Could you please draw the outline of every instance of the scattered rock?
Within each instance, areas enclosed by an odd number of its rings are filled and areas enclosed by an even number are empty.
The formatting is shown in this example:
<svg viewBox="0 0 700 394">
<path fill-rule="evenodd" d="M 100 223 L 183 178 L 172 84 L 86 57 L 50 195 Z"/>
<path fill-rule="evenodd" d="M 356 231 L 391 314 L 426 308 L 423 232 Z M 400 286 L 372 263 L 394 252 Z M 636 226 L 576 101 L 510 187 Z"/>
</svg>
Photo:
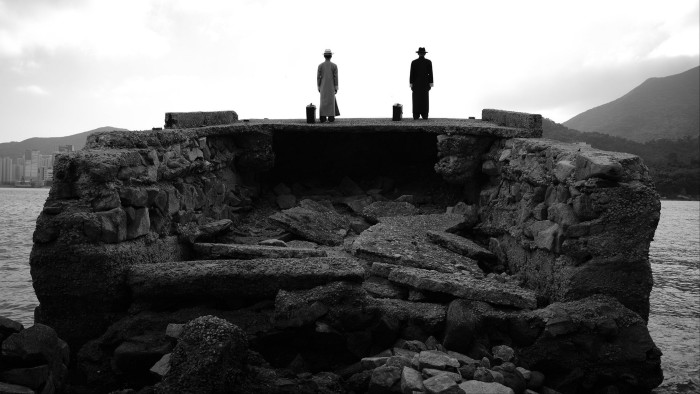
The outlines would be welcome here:
<svg viewBox="0 0 700 394">
<path fill-rule="evenodd" d="M 412 368 L 408 367 L 404 367 L 402 371 L 401 380 L 401 393 L 412 393 L 416 391 L 420 392 L 424 390 L 423 382 L 423 378 L 420 372 Z"/>
<path fill-rule="evenodd" d="M 512 389 L 503 385 L 499 383 L 491 382 L 485 382 L 474 380 L 470 380 L 460 384 L 459 388 L 463 390 L 465 394 L 515 394 Z"/>
<path fill-rule="evenodd" d="M 429 378 L 423 381 L 423 385 L 427 393 L 434 394 L 460 394 L 461 391 L 457 383 L 453 378 L 444 374 L 439 374 L 439 375 Z"/>
<path fill-rule="evenodd" d="M 402 372 L 398 367 L 393 367 L 381 366 L 373 370 L 370 379 L 368 393 L 384 394 L 390 392 L 398 392 L 400 388 Z"/>
</svg>

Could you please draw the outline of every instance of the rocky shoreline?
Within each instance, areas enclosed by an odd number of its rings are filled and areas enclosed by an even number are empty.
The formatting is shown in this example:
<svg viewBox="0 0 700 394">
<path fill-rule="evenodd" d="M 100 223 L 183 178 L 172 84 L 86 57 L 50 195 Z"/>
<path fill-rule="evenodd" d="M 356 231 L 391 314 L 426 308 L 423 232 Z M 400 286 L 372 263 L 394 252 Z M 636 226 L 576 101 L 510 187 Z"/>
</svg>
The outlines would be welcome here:
<svg viewBox="0 0 700 394">
<path fill-rule="evenodd" d="M 231 122 L 232 114 L 168 116 L 170 129 L 150 132 L 116 132 L 92 135 L 85 150 L 57 158 L 56 180 L 37 223 L 31 260 L 34 287 L 41 304 L 36 313 L 37 323 L 49 325 L 71 346 L 72 356 L 63 390 L 78 393 L 132 390 L 143 392 L 404 392 L 625 393 L 648 392 L 661 383 L 660 354 L 645 327 L 652 281 L 647 252 L 659 215 L 659 201 L 644 165 L 636 156 L 599 151 L 540 139 L 537 115 L 485 110 L 481 120 L 434 122 L 429 127 L 365 120 L 334 125 L 332 131 L 288 121 Z M 214 124 L 222 116 L 231 124 Z"/>
</svg>

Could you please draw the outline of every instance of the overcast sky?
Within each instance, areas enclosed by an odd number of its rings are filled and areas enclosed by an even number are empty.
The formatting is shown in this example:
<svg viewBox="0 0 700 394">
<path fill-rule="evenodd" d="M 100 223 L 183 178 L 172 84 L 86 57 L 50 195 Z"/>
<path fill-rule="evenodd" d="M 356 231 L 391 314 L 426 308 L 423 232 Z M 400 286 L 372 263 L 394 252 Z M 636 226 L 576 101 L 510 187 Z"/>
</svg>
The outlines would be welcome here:
<svg viewBox="0 0 700 394">
<path fill-rule="evenodd" d="M 699 65 L 699 0 L 620 1 L 616 0 L 493 1 L 333 0 L 308 1 L 296 0 L 0 0 L 0 143 L 33 137 L 65 136 L 105 126 L 142 130 L 163 126 L 164 112 L 235 110 L 241 118 L 305 118 L 305 105 L 319 102 L 315 76 L 325 48 L 332 49 L 339 72 L 338 101 L 342 117 L 391 117 L 391 106 L 398 101 L 406 106 L 404 113 L 410 114 L 409 66 L 419 46 L 425 47 L 433 63 L 435 86 L 431 92 L 431 117 L 479 118 L 483 107 L 537 113 L 561 123 L 588 109 L 616 99 L 649 78 L 677 74 Z"/>
</svg>

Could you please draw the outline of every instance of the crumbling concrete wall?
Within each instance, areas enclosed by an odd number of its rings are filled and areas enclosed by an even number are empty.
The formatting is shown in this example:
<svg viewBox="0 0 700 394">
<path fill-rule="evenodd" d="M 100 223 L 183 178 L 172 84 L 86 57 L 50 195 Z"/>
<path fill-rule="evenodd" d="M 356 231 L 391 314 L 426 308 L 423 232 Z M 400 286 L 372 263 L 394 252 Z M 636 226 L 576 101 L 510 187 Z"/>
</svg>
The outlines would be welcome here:
<svg viewBox="0 0 700 394">
<path fill-rule="evenodd" d="M 37 221 L 31 258 L 31 271 L 37 296 L 41 304 L 36 313 L 37 320 L 56 328 L 71 345 L 100 334 L 114 317 L 127 309 L 129 296 L 124 283 L 124 270 L 132 264 L 147 264 L 187 259 L 190 253 L 189 244 L 179 242 L 178 237 L 190 223 L 201 224 L 220 219 L 235 219 L 242 212 L 248 211 L 259 190 L 256 174 L 273 164 L 269 135 L 257 131 L 232 133 L 225 125 L 199 129 L 137 132 L 97 133 L 89 136 L 85 150 L 56 156 L 53 188 Z"/>
<path fill-rule="evenodd" d="M 566 144 L 549 140 L 516 138 L 500 141 L 494 145 L 482 165 L 482 171 L 490 177 L 490 184 L 481 191 L 479 231 L 491 237 L 491 249 L 505 261 L 509 270 L 524 277 L 528 286 L 537 289 L 541 296 L 553 302 L 575 300 L 595 294 L 608 294 L 647 320 L 649 311 L 649 296 L 653 282 L 648 257 L 649 245 L 659 220 L 660 202 L 646 168 L 639 157 L 630 154 L 599 151 L 583 145 Z"/>
</svg>

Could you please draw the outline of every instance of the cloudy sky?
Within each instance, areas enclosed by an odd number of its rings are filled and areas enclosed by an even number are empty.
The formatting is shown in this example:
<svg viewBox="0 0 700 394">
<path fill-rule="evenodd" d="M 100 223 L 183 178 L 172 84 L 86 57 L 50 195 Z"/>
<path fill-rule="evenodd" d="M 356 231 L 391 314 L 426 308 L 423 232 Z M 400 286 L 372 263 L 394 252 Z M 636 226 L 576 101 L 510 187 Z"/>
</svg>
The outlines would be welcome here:
<svg viewBox="0 0 700 394">
<path fill-rule="evenodd" d="M 316 69 L 326 48 L 332 49 L 339 73 L 338 101 L 342 117 L 391 117 L 391 106 L 398 101 L 410 112 L 409 66 L 419 46 L 426 47 L 434 68 L 435 86 L 431 93 L 431 117 L 479 118 L 483 107 L 537 113 L 561 123 L 585 110 L 616 99 L 650 77 L 660 77 L 683 72 L 699 64 L 700 13 L 697 0 L 577 0 L 493 1 L 335 0 L 0 0 L 0 142 L 74 134 L 106 125 L 141 130 L 163 126 L 164 112 L 235 110 L 241 118 L 304 118 L 306 105 L 319 100 L 315 84 Z"/>
</svg>

